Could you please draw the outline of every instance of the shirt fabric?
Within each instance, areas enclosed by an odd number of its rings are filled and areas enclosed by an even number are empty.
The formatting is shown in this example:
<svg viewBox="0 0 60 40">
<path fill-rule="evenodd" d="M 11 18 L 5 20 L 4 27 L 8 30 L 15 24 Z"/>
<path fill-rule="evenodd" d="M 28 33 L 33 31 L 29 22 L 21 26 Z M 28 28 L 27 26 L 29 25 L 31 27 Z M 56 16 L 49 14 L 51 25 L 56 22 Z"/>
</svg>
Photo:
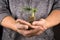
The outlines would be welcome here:
<svg viewBox="0 0 60 40">
<path fill-rule="evenodd" d="M 0 0 L 0 23 L 3 19 L 4 18 L 7 16 L 11 16 L 15 18 L 15 19 L 19 19 L 17 18 L 25 20 L 29 22 L 29 18 L 31 15 L 31 13 L 27 11 L 26 11 L 22 8 L 27 7 L 36 8 L 37 10 L 35 13 L 35 20 L 38 20 L 42 18 L 46 18 L 51 12 L 51 11 L 55 10 L 59 10 L 60 8 L 60 0 Z M 22 36 L 22 35 L 16 32 L 6 28 L 3 28 L 3 33 L 2 40 L 53 40 L 54 35 L 52 29 L 51 28 L 46 30 L 45 32 L 38 36 L 28 37 L 30 38 L 26 37 Z"/>
</svg>

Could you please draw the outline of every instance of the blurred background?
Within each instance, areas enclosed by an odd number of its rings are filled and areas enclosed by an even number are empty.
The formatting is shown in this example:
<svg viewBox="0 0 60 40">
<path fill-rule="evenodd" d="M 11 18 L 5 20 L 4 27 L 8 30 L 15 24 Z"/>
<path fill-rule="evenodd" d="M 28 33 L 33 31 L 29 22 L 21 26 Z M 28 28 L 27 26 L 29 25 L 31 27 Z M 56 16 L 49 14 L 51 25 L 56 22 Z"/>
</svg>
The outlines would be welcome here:
<svg viewBox="0 0 60 40">
<path fill-rule="evenodd" d="M 56 40 L 60 40 L 60 24 L 58 25 L 57 26 L 53 28 L 54 34 L 54 36 Z"/>
</svg>

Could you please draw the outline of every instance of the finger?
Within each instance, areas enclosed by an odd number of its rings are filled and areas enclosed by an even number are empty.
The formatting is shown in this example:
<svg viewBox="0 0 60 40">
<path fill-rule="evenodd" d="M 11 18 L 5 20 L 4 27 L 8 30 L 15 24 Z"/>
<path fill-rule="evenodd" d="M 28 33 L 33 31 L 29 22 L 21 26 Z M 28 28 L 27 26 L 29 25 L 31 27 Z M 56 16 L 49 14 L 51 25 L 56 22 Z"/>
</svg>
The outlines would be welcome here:
<svg viewBox="0 0 60 40">
<path fill-rule="evenodd" d="M 17 30 L 18 33 L 24 35 L 22 36 L 26 36 L 27 38 L 28 34 L 27 36 L 28 32 L 27 30 Z"/>
<path fill-rule="evenodd" d="M 28 29 L 36 29 L 40 27 L 38 26 L 32 26 L 34 25 L 30 26 L 29 25 Z"/>
<path fill-rule="evenodd" d="M 37 33 L 36 34 L 36 35 L 40 35 L 46 30 L 41 30 Z"/>
<path fill-rule="evenodd" d="M 31 26 L 31 24 L 23 20 L 19 19 L 17 19 L 16 22 L 21 22 L 19 23 L 25 24 L 29 26 Z"/>
<path fill-rule="evenodd" d="M 37 32 L 33 32 L 32 35 L 28 35 L 29 37 L 34 36 L 36 36 L 42 34 L 44 31 L 42 27 L 39 29 L 39 27 Z"/>
<path fill-rule="evenodd" d="M 38 32 L 40 30 L 34 29 L 36 30 L 19 30 L 19 33 L 23 35 L 24 36 L 31 36 Z"/>
<path fill-rule="evenodd" d="M 35 26 L 35 28 L 40 28 L 41 30 L 45 29 L 44 30 L 48 29 L 43 25 L 38 25 L 40 26 Z"/>
<path fill-rule="evenodd" d="M 45 29 L 41 26 L 38 27 L 39 26 L 34 26 L 38 28 L 36 29 L 39 29 L 39 31 L 33 35 L 37 36 L 35 35 L 40 35 Z"/>
<path fill-rule="evenodd" d="M 31 24 L 35 26 L 40 25 L 39 22 L 40 21 L 35 21 Z"/>
<path fill-rule="evenodd" d="M 41 29 L 46 29 L 46 27 L 42 25 L 38 25 L 40 26 L 31 26 L 31 28 L 36 29 L 40 28 Z"/>
<path fill-rule="evenodd" d="M 28 36 L 34 36 L 39 30 L 40 29 L 36 29 L 32 30 L 28 31 L 27 37 Z"/>
<path fill-rule="evenodd" d="M 45 31 L 40 31 L 35 35 L 40 35 Z"/>
<path fill-rule="evenodd" d="M 28 29 L 28 26 L 26 25 L 22 25 L 24 24 L 17 23 L 16 26 L 18 29 Z"/>
<path fill-rule="evenodd" d="M 40 27 L 40 31 L 35 35 L 40 35 L 46 30 L 44 28 Z"/>
<path fill-rule="evenodd" d="M 32 25 L 37 26 L 41 26 L 45 29 L 47 29 L 45 25 L 46 23 L 45 22 L 41 20 L 42 21 L 34 21 L 32 24 Z"/>
<path fill-rule="evenodd" d="M 29 37 L 34 36 L 41 35 L 44 31 L 42 27 L 40 27 L 39 31 L 36 32 L 31 35 L 28 35 Z"/>
<path fill-rule="evenodd" d="M 26 25 L 20 25 L 20 28 L 18 25 L 18 29 L 21 29 L 19 30 L 23 29 L 27 30 L 28 28 L 28 26 Z"/>
<path fill-rule="evenodd" d="M 42 25 L 46 23 L 47 22 L 43 19 L 38 20 L 40 21 L 35 21 L 31 24 L 34 25 L 38 25 L 42 24 Z"/>
</svg>

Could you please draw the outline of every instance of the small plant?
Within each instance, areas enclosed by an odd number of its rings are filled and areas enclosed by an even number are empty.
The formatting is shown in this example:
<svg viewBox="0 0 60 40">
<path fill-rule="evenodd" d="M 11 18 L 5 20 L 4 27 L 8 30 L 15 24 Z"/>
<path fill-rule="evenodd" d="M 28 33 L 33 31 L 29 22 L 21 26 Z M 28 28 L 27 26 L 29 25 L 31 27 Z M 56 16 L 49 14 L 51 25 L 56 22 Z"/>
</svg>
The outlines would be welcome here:
<svg viewBox="0 0 60 40">
<path fill-rule="evenodd" d="M 30 21 L 30 23 L 34 21 L 35 19 L 35 12 L 38 10 L 36 8 L 24 7 L 26 8 L 22 8 L 26 11 L 32 12 L 31 13 L 31 15 L 29 19 Z"/>
</svg>

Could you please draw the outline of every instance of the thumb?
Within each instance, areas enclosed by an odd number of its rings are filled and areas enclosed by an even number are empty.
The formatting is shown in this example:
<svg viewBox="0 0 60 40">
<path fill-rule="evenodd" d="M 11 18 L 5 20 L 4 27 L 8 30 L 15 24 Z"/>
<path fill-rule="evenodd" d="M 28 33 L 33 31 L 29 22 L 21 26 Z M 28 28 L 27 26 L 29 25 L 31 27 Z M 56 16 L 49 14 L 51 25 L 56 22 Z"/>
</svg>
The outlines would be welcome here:
<svg viewBox="0 0 60 40">
<path fill-rule="evenodd" d="M 28 29 L 28 26 L 26 25 L 22 25 L 24 24 L 17 23 L 16 26 L 18 29 Z"/>
<path fill-rule="evenodd" d="M 16 22 L 21 22 L 19 23 L 24 24 L 30 26 L 32 25 L 30 23 L 20 19 L 17 19 Z"/>
</svg>

